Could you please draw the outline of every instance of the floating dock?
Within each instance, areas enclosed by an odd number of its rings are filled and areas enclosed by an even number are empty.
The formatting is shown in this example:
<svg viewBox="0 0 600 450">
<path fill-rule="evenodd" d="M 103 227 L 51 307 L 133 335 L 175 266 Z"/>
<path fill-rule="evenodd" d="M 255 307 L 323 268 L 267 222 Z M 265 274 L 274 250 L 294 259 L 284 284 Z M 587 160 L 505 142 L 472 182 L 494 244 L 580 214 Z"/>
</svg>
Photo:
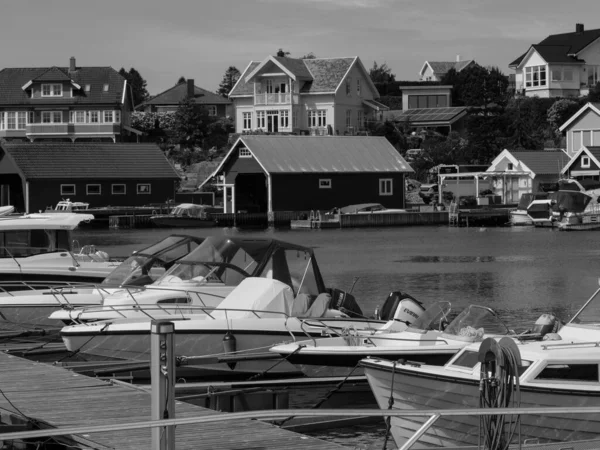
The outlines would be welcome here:
<svg viewBox="0 0 600 450">
<path fill-rule="evenodd" d="M 0 386 L 3 394 L 0 398 L 4 426 L 0 428 L 3 432 L 100 426 L 115 426 L 115 430 L 81 435 L 58 436 L 54 438 L 63 444 L 98 449 L 143 450 L 152 449 L 151 430 L 147 428 L 119 430 L 118 426 L 124 423 L 151 421 L 151 396 L 148 391 L 127 383 L 109 382 L 77 374 L 62 368 L 0 353 Z M 199 424 L 177 425 L 176 432 L 176 450 L 229 449 L 247 448 L 301 450 L 321 449 L 341 450 L 345 447 L 288 431 L 263 422 L 243 419 L 232 424 L 227 422 Z M 187 418 L 223 414 L 209 409 L 177 401 L 175 418 Z"/>
</svg>

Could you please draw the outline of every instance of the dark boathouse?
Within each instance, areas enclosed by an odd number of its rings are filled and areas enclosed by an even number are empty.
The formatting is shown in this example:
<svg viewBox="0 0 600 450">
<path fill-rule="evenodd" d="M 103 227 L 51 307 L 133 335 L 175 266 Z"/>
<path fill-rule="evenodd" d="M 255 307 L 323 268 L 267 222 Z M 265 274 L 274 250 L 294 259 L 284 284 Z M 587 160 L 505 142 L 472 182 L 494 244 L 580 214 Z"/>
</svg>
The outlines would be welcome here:
<svg viewBox="0 0 600 450">
<path fill-rule="evenodd" d="M 141 206 L 156 203 L 162 203 L 174 197 L 180 178 L 159 147 L 153 144 L 103 143 L 5 143 L 0 145 L 0 205 L 12 204 L 20 212 L 34 212 L 55 206 L 61 199 L 89 203 L 90 208 L 108 206 Z"/>
<path fill-rule="evenodd" d="M 388 208 L 403 208 L 405 204 L 405 175 L 414 171 L 396 149 L 383 137 L 349 136 L 318 136 L 243 135 L 234 144 L 211 178 L 221 177 L 225 201 L 225 212 L 259 212 L 324 210 L 360 203 L 379 203 Z"/>
</svg>

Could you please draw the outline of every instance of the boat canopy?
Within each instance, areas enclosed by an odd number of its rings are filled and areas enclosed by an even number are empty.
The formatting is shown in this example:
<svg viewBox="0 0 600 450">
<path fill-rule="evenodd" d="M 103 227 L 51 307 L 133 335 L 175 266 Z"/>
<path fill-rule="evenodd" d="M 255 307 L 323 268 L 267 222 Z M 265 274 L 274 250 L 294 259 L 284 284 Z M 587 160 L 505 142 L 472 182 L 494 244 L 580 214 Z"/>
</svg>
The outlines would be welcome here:
<svg viewBox="0 0 600 450">
<path fill-rule="evenodd" d="M 162 240 L 133 254 L 124 261 L 116 268 L 103 280 L 102 285 L 143 285 L 150 284 L 164 274 L 167 269 L 171 267 L 173 262 L 189 253 L 197 247 L 203 240 L 203 238 L 184 235 L 170 235 Z"/>
<path fill-rule="evenodd" d="M 177 261 L 155 284 L 159 285 L 182 281 L 187 281 L 202 284 L 218 283 L 228 286 L 237 286 L 244 278 L 254 277 L 275 279 L 291 287 L 294 295 L 304 293 L 314 296 L 325 291 L 325 286 L 312 249 L 305 247 L 273 239 L 232 238 L 225 236 L 209 236 L 191 253 Z"/>
<path fill-rule="evenodd" d="M 580 191 L 559 191 L 554 194 L 555 205 L 552 207 L 556 211 L 566 211 L 576 213 L 580 213 L 584 211 L 591 199 L 591 197 Z"/>
<path fill-rule="evenodd" d="M 170 215 L 180 217 L 200 217 L 204 218 L 207 212 L 211 212 L 213 208 L 207 205 L 201 205 L 188 203 L 184 203 L 177 206 L 170 212 Z"/>
</svg>

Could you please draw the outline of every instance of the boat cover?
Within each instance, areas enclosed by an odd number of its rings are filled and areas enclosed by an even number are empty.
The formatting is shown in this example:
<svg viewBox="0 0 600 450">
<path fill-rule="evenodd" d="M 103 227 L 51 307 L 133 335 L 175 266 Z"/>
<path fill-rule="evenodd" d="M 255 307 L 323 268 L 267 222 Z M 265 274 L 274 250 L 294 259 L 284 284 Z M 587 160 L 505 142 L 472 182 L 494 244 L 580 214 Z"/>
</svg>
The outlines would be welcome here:
<svg viewBox="0 0 600 450">
<path fill-rule="evenodd" d="M 219 305 L 217 310 L 210 313 L 213 317 L 218 319 L 265 318 L 284 318 L 284 314 L 289 316 L 291 314 L 294 301 L 294 296 L 291 287 L 284 283 L 277 280 L 264 278 L 248 277 L 237 286 L 231 292 Z"/>
<path fill-rule="evenodd" d="M 566 191 L 559 191 L 555 193 L 555 199 L 556 203 L 553 207 L 553 210 L 577 213 L 583 212 L 590 201 L 591 197 L 582 192 Z"/>
</svg>

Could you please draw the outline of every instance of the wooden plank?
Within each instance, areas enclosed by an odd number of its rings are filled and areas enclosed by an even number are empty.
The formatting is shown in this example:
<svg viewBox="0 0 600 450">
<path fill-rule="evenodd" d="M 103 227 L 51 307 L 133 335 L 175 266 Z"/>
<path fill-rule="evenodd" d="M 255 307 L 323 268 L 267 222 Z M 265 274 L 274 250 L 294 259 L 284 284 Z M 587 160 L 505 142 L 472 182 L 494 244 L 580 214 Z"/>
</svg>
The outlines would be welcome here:
<svg viewBox="0 0 600 450">
<path fill-rule="evenodd" d="M 4 395 L 0 395 L 0 408 L 12 412 L 17 416 L 25 415 L 27 419 L 33 418 L 49 428 L 92 426 L 151 420 L 151 398 L 148 392 L 127 386 L 123 383 L 112 383 L 74 373 L 64 368 L 31 361 L 0 352 L 0 386 Z M 345 448 L 336 444 L 297 434 L 260 421 L 242 420 L 235 423 L 235 433 L 231 432 L 231 423 L 216 423 L 176 426 L 176 446 L 178 450 L 197 449 L 230 449 L 249 448 L 299 450 L 321 449 L 332 450 Z M 81 436 L 69 436 L 74 441 L 97 448 L 117 448 L 125 450 L 145 450 L 151 447 L 151 433 L 149 429 L 141 429 L 106 433 L 92 433 Z M 175 417 L 194 417 L 224 413 L 177 401 Z"/>
</svg>

